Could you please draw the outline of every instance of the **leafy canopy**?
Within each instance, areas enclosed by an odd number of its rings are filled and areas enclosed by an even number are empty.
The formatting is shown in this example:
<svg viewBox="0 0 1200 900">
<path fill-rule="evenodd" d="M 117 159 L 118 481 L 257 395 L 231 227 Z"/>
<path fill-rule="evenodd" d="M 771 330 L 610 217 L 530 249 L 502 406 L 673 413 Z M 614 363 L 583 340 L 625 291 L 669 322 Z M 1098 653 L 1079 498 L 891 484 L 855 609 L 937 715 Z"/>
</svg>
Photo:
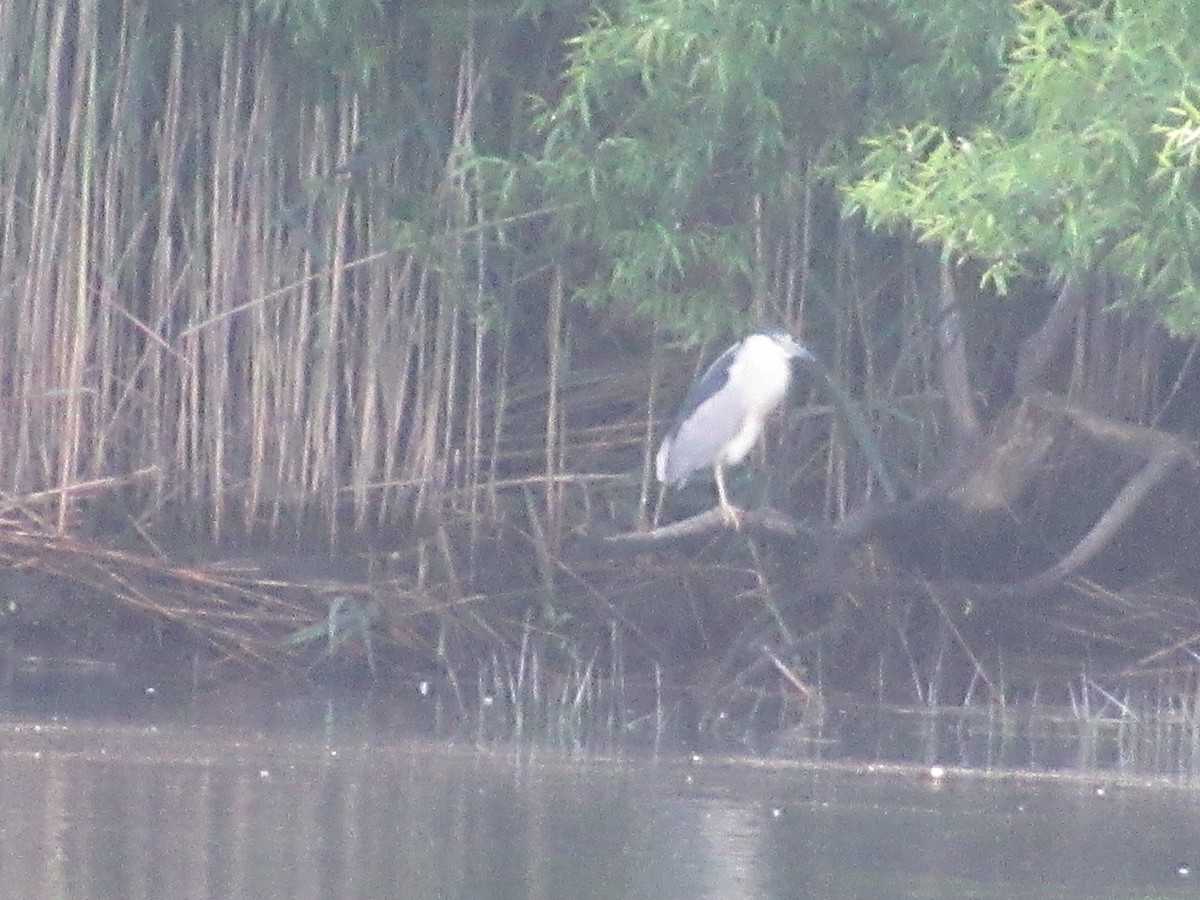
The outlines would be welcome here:
<svg viewBox="0 0 1200 900">
<path fill-rule="evenodd" d="M 1200 244 L 1200 194 L 1197 190 L 1200 77 L 1200 5 L 1147 0 L 1085 4 L 1023 0 L 1015 43 L 983 122 L 960 132 L 931 121 L 900 128 L 870 142 L 861 177 L 847 190 L 850 208 L 864 210 L 872 224 L 913 226 L 921 238 L 942 245 L 947 253 L 976 256 L 989 262 L 985 277 L 1002 290 L 1011 276 L 1034 268 L 1054 276 L 1094 270 L 1120 276 L 1131 286 L 1129 302 L 1153 306 L 1176 332 L 1200 332 L 1200 286 L 1194 257 Z"/>
<path fill-rule="evenodd" d="M 542 144 L 509 185 L 521 181 L 553 215 L 552 233 L 559 245 L 597 260 L 601 274 L 580 293 L 591 302 L 621 301 L 636 315 L 653 316 L 684 330 L 706 333 L 728 325 L 744 313 L 745 300 L 761 289 L 765 277 L 755 253 L 755 240 L 780 234 L 798 214 L 804 179 L 832 172 L 859 153 L 863 135 L 919 117 L 954 127 L 977 112 L 995 81 L 1012 15 L 1008 0 L 971 0 L 947 4 L 913 0 L 797 2 L 793 0 L 621 0 L 607 5 L 571 44 L 561 93 L 542 105 L 534 122 Z"/>
</svg>

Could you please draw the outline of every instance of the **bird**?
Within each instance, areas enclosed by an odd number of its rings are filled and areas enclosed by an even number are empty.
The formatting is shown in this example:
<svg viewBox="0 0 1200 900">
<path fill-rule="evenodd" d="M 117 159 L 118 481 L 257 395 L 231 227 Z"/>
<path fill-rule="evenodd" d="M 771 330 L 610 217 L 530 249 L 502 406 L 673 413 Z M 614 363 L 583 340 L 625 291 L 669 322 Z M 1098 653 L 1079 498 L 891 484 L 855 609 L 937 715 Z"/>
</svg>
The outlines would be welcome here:
<svg viewBox="0 0 1200 900">
<path fill-rule="evenodd" d="M 659 482 L 670 486 L 681 485 L 694 473 L 708 466 L 713 466 L 721 515 L 728 524 L 739 528 L 737 510 L 729 502 L 724 480 L 724 466 L 738 464 L 746 457 L 761 434 L 766 417 L 782 404 L 790 384 L 793 360 L 815 361 L 816 357 L 784 328 L 771 328 L 749 334 L 723 352 L 692 385 L 656 455 L 656 474 Z"/>
</svg>

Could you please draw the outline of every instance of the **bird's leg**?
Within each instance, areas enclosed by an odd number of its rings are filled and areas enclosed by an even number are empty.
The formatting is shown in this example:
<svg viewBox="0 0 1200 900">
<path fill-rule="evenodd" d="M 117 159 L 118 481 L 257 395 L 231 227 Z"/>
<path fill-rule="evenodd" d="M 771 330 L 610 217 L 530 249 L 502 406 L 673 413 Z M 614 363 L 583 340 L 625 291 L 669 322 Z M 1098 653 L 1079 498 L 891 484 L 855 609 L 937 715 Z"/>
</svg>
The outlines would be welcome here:
<svg viewBox="0 0 1200 900">
<path fill-rule="evenodd" d="M 725 522 L 736 530 L 740 530 L 739 510 L 729 502 L 724 482 L 723 467 L 719 462 L 714 467 L 715 479 L 718 491 L 720 512 Z"/>
</svg>

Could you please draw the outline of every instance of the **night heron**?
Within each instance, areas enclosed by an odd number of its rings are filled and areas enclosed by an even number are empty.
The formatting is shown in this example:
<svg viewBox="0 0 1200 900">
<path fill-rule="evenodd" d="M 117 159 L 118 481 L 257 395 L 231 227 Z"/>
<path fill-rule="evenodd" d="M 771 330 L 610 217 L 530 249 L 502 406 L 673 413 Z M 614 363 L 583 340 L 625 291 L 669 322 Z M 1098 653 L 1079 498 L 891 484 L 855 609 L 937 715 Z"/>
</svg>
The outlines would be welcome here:
<svg viewBox="0 0 1200 900">
<path fill-rule="evenodd" d="M 729 502 L 724 482 L 723 467 L 742 462 L 762 432 L 765 419 L 784 400 L 790 382 L 792 361 L 796 359 L 815 360 L 814 356 L 782 328 L 752 333 L 728 349 L 693 383 L 670 429 L 664 438 L 656 456 L 656 471 L 659 482 L 677 486 L 702 468 L 713 466 L 722 516 L 735 527 L 738 522 L 736 510 Z"/>
</svg>

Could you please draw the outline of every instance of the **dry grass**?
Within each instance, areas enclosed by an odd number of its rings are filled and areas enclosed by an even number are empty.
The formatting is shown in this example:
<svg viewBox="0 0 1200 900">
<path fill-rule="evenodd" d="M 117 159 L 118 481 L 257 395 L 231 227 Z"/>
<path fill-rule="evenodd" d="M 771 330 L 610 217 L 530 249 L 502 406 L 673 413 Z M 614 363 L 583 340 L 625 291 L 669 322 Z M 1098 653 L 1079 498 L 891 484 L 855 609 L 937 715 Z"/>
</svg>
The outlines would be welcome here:
<svg viewBox="0 0 1200 900">
<path fill-rule="evenodd" d="M 293 95 L 268 41 L 250 28 L 229 36 L 215 56 L 177 31 L 165 53 L 165 71 L 151 69 L 155 41 L 136 5 L 127 2 L 113 42 L 94 22 L 95 8 L 38 3 L 31 15 L 0 18 L 0 55 L 30 75 L 0 109 L 10 141 L 0 151 L 0 281 L 12 302 L 3 304 L 0 344 L 0 485 L 14 497 L 57 490 L 60 532 L 76 512 L 75 485 L 149 469 L 154 475 L 129 484 L 136 520 L 150 522 L 167 509 L 187 509 L 197 532 L 216 536 L 231 525 L 256 533 L 320 512 L 331 532 L 393 522 L 462 499 L 475 515 L 507 462 L 496 454 L 509 387 L 506 311 L 485 286 L 482 241 L 495 239 L 480 222 L 474 179 L 463 163 L 470 151 L 473 108 L 479 81 L 469 52 L 461 61 L 451 147 L 440 163 L 420 143 L 362 165 L 366 97 L 347 83 L 330 103 Z M 397 189 L 428 192 L 436 247 L 414 230 L 398 238 L 393 204 Z M 375 84 L 372 101 L 386 102 L 390 87 Z M 533 460 L 518 464 L 525 475 L 539 471 Z"/>
</svg>

